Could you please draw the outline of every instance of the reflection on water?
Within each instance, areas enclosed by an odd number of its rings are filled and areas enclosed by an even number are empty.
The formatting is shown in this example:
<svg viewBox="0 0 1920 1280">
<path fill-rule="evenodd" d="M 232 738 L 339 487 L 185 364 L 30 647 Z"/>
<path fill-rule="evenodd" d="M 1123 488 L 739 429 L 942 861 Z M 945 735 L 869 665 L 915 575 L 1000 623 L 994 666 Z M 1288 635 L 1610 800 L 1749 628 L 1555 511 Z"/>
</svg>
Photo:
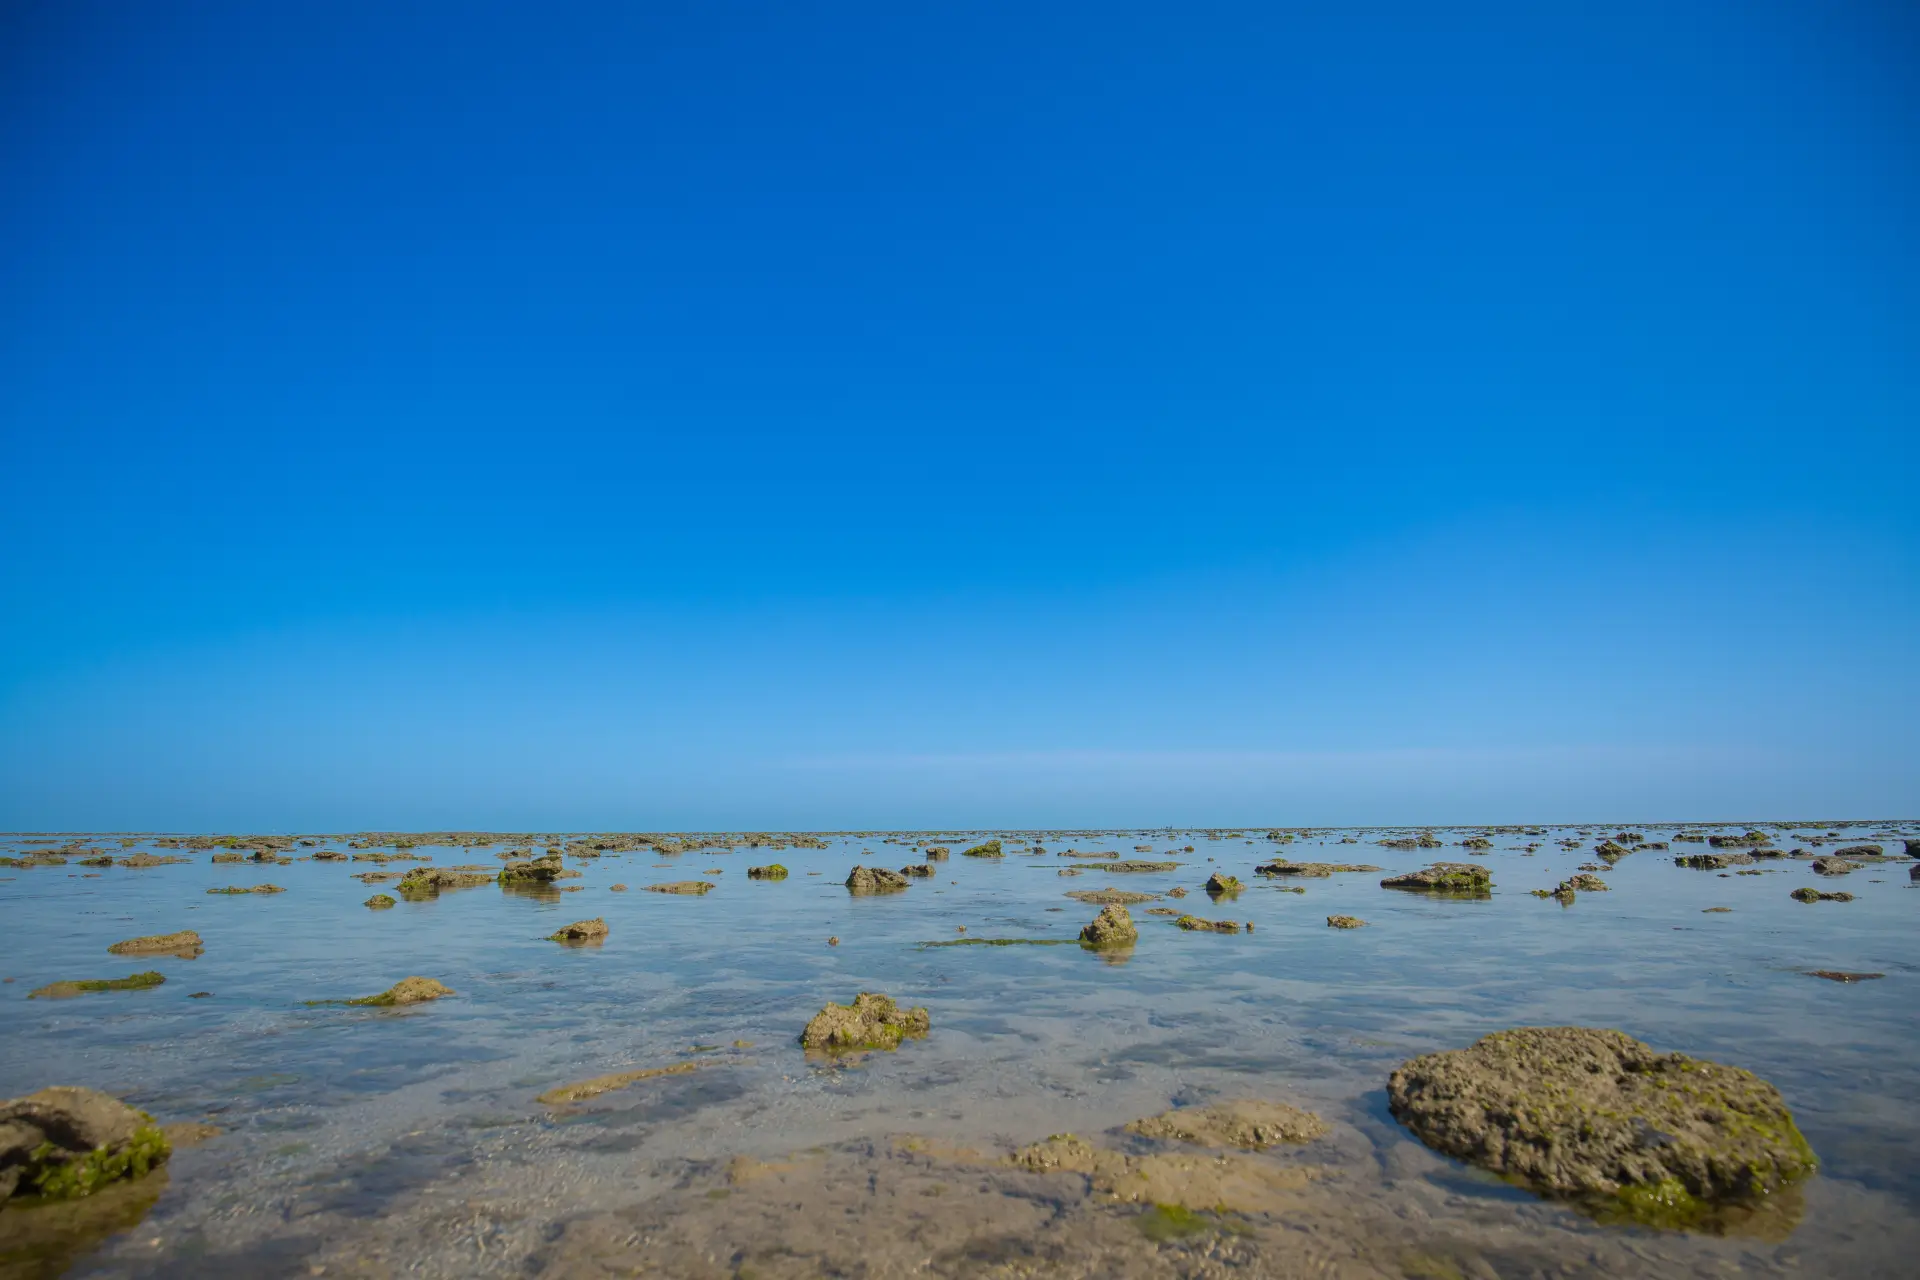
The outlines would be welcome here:
<svg viewBox="0 0 1920 1280">
<path fill-rule="evenodd" d="M 901 893 L 853 896 L 841 884 L 852 866 L 921 863 L 920 852 L 873 837 L 766 853 L 605 854 L 562 883 L 454 889 L 372 912 L 354 863 L 210 864 L 0 871 L 0 927 L 65 941 L 0 960 L 0 1096 L 65 1082 L 116 1092 L 164 1120 L 212 1120 L 223 1135 L 174 1157 L 170 1178 L 98 1203 L 90 1236 L 11 1209 L 0 1216 L 7 1266 L 54 1267 L 113 1232 L 77 1275 L 337 1274 L 736 1274 L 779 1275 L 918 1267 L 930 1274 L 1162 1275 L 1241 1267 L 1249 1274 L 1898 1275 L 1920 1240 L 1920 1055 L 1909 987 L 1920 967 L 1904 861 L 1846 876 L 1853 903 L 1798 904 L 1788 891 L 1823 881 L 1794 859 L 1698 872 L 1646 850 L 1600 872 L 1612 891 L 1580 894 L 1570 908 L 1529 894 L 1569 878 L 1607 833 L 1552 831 L 1482 849 L 1341 846 L 1341 832 L 1286 845 L 1185 833 L 1040 838 L 1044 856 L 1009 838 L 1004 859 L 951 858 Z M 1384 1111 L 1384 1077 L 1404 1059 L 1511 1025 L 1615 1026 L 1651 1044 L 1745 1066 L 1780 1086 L 1825 1165 L 1821 1177 L 1712 1234 L 1629 1231 L 1506 1187 L 1420 1147 Z M 1130 1151 L 1121 1124 L 1175 1106 L 1236 1097 L 1272 1097 L 1319 1111 L 1334 1132 L 1306 1148 L 1257 1159 L 1313 1165 L 1313 1179 L 1237 1213 L 1140 1216 L 1075 1175 L 1033 1175 L 997 1163 L 1004 1152 L 1066 1130 Z M 811 1064 L 794 1040 L 813 1012 L 867 989 L 931 1010 L 933 1035 L 860 1060 Z M 190 928 L 206 941 L 198 960 L 152 957 L 164 986 L 28 1004 L 35 986 L 124 973 L 112 942 Z M 1168 896 L 1129 907 L 1141 936 L 1130 952 L 1089 952 L 1076 941 L 1099 908 L 1065 894 L 1108 887 Z M 1495 890 L 1477 900 L 1379 888 L 1380 879 L 1444 859 L 1491 866 Z M 1214 870 L 1247 882 L 1230 910 L 1252 933 L 1189 933 L 1149 909 L 1189 910 Z M 300 1002 L 377 991 L 416 973 L 446 983 L 454 997 L 379 1012 Z M 1278 852 L 1295 861 L 1372 862 L 1384 870 L 1268 883 L 1251 870 Z M 1119 875 L 1061 852 L 1136 848 L 1179 868 Z M 560 1106 L 537 1101 L 581 1080 L 633 1075 L 631 1084 Z M 549 934 L 593 915 L 611 926 L 600 945 L 554 945 Z M 270 876 L 285 894 L 206 896 L 205 888 Z M 718 868 L 704 897 L 641 892 Z M 1838 985 L 1806 976 L 1815 969 L 1886 973 L 1882 981 Z M 441 849 L 434 865 L 475 864 L 498 850 Z M 780 860 L 786 881 L 749 881 L 746 863 Z M 1329 915 L 1359 916 L 1367 928 L 1327 928 Z M 956 852 L 980 837 L 947 833 Z"/>
</svg>

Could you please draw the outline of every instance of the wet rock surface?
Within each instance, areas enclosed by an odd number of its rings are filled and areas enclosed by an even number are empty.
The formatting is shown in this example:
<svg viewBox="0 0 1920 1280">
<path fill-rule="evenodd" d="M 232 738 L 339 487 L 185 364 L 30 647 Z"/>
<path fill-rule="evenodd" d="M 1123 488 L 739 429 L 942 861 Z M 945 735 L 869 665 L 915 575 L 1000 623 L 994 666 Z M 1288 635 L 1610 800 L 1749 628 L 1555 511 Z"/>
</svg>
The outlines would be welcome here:
<svg viewBox="0 0 1920 1280">
<path fill-rule="evenodd" d="M 1480 894 L 1489 891 L 1492 885 L 1491 871 L 1481 864 L 1441 862 L 1422 869 L 1381 880 L 1381 886 L 1386 888 L 1445 893 Z"/>
<path fill-rule="evenodd" d="M 1331 915 L 1326 918 L 1327 926 L 1340 929 L 1354 929 L 1367 926 L 1366 921 L 1350 915 Z"/>
<path fill-rule="evenodd" d="M 1744 1070 L 1676 1053 L 1662 1054 L 1617 1031 L 1572 1027 L 1518 1029 L 1488 1035 L 1467 1049 L 1425 1055 L 1403 1064 L 1388 1080 L 1390 1111 L 1428 1146 L 1554 1195 L 1602 1199 L 1628 1218 L 1657 1226 L 1684 1226 L 1708 1216 L 1717 1201 L 1762 1199 L 1813 1173 L 1818 1163 L 1776 1088 Z"/>
<path fill-rule="evenodd" d="M 1115 904 L 1129 906 L 1157 900 L 1160 895 L 1109 888 L 1093 890 L 1080 890 L 1068 891 L 1065 896 L 1079 902 L 1094 905 Z"/>
<path fill-rule="evenodd" d="M 788 878 L 789 874 L 788 868 L 778 863 L 762 866 L 749 866 L 747 873 L 749 878 L 767 880 L 783 880 Z"/>
<path fill-rule="evenodd" d="M 349 1005 L 383 1007 L 405 1006 L 434 1000 L 454 994 L 452 990 L 434 979 L 417 976 L 410 976 L 400 981 L 386 991 L 378 994 L 343 1001 Z"/>
<path fill-rule="evenodd" d="M 714 886 L 711 881 L 678 881 L 648 885 L 644 888 L 650 892 L 672 895 L 682 895 L 699 896 L 710 892 Z"/>
<path fill-rule="evenodd" d="M 0 1104 L 0 1204 L 10 1197 L 33 1197 L 58 1200 L 89 1196 L 117 1182 L 143 1177 L 166 1161 L 172 1146 L 150 1115 L 95 1089 L 57 1085 Z"/>
<path fill-rule="evenodd" d="M 852 892 L 858 894 L 886 893 L 904 890 L 910 886 L 908 876 L 883 868 L 861 866 L 853 868 L 844 885 Z"/>
<path fill-rule="evenodd" d="M 185 959 L 196 958 L 203 953 L 204 945 L 197 931 L 187 930 L 169 934 L 144 936 L 115 943 L 108 948 L 109 953 L 122 955 L 141 954 L 166 954 Z"/>
<path fill-rule="evenodd" d="M 1245 885 L 1236 877 L 1216 872 L 1209 876 L 1203 887 L 1208 894 L 1216 898 L 1235 895 L 1241 892 Z"/>
<path fill-rule="evenodd" d="M 1828 892 L 1809 887 L 1794 889 L 1789 896 L 1795 900 L 1803 903 L 1834 902 L 1850 902 L 1854 900 L 1854 896 L 1851 892 L 1839 891 Z"/>
<path fill-rule="evenodd" d="M 1848 875 L 1856 869 L 1855 864 L 1837 856 L 1816 858 L 1811 864 L 1811 870 L 1816 874 L 1828 876 Z"/>
<path fill-rule="evenodd" d="M 92 993 L 145 990 L 162 985 L 165 981 L 165 976 L 156 971 L 147 971 L 116 979 L 65 980 L 46 985 L 30 992 L 29 999 L 64 999 Z"/>
<path fill-rule="evenodd" d="M 1240 923 L 1229 920 L 1209 920 L 1188 914 L 1179 916 L 1174 923 L 1183 930 L 1194 932 L 1239 933 L 1242 927 Z"/>
<path fill-rule="evenodd" d="M 1292 862 L 1284 860 L 1277 860 L 1256 866 L 1255 873 L 1265 876 L 1294 876 L 1310 878 L 1326 878 L 1338 873 L 1368 873 L 1381 871 L 1381 867 L 1369 864 L 1322 863 L 1316 862 Z"/>
<path fill-rule="evenodd" d="M 1254 1150 L 1285 1144 L 1301 1144 L 1314 1141 L 1328 1133 L 1328 1127 L 1316 1114 L 1282 1103 L 1259 1100 L 1238 1100 L 1205 1106 L 1174 1109 L 1154 1117 L 1134 1121 L 1126 1126 L 1126 1131 L 1144 1137 L 1211 1147 L 1230 1147 Z"/>
<path fill-rule="evenodd" d="M 860 992 L 850 1005 L 828 1004 L 809 1021 L 799 1038 L 804 1049 L 833 1054 L 873 1050 L 895 1050 L 904 1039 L 923 1037 L 930 1032 L 930 1015 L 924 1007 L 900 1010 L 892 998 L 878 993 Z"/>
<path fill-rule="evenodd" d="M 548 937 L 550 941 L 569 943 L 591 942 L 605 939 L 611 933 L 605 918 L 594 918 L 570 923 Z"/>
<path fill-rule="evenodd" d="M 1084 945 L 1100 949 L 1132 946 L 1138 939 L 1138 931 L 1124 905 L 1110 904 L 1103 907 L 1095 919 L 1082 929 L 1080 939 Z"/>
</svg>

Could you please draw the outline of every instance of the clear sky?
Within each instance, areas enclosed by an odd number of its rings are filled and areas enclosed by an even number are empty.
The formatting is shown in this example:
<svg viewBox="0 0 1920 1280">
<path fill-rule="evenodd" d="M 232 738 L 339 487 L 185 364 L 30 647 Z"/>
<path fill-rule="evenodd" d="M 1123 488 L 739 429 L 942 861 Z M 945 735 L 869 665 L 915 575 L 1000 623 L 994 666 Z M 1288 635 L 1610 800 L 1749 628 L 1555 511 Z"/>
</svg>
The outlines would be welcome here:
<svg viewBox="0 0 1920 1280">
<path fill-rule="evenodd" d="M 1920 814 L 1920 11 L 1907 4 L 1756 0 L 1273 3 L 155 3 L 43 0 L 0 9 L 0 829 L 678 828 L 1412 822 Z"/>
</svg>

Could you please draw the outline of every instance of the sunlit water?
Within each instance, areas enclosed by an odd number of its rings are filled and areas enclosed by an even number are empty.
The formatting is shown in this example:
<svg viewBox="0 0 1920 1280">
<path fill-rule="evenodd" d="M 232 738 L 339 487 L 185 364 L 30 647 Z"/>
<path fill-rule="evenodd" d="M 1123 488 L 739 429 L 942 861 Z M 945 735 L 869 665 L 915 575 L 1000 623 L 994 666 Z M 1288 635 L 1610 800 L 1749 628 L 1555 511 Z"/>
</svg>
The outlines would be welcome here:
<svg viewBox="0 0 1920 1280">
<path fill-rule="evenodd" d="M 1635 853 L 1604 874 L 1612 892 L 1583 895 L 1571 909 L 1526 893 L 1552 887 L 1614 828 L 1589 830 L 1576 851 L 1553 843 L 1571 829 L 1495 838 L 1495 849 L 1399 852 L 1335 833 L 1277 848 L 1262 833 L 1044 836 L 1045 855 L 958 857 L 902 894 L 853 898 L 840 882 L 860 863 L 897 868 L 921 855 L 880 837 L 833 839 L 828 850 L 630 853 L 571 863 L 580 891 L 521 897 L 489 885 L 373 912 L 369 863 L 78 867 L 0 871 L 0 1096 L 83 1083 L 125 1097 L 165 1121 L 206 1120 L 221 1137 L 175 1155 L 169 1182 L 147 1219 L 77 1262 L 73 1274 L 111 1276 L 576 1274 L 567 1268 L 564 1226 L 582 1215 L 646 1204 L 745 1154 L 766 1159 L 822 1144 L 912 1132 L 984 1151 L 1067 1130 L 1095 1134 L 1172 1104 L 1248 1095 L 1295 1101 L 1337 1127 L 1331 1163 L 1350 1169 L 1356 1196 L 1419 1200 L 1422 1231 L 1460 1235 L 1545 1225 L 1582 1244 L 1559 1264 L 1565 1271 L 1905 1275 L 1920 1241 L 1920 894 L 1904 861 L 1816 877 L 1804 861 L 1764 861 L 1757 877 L 1681 870 L 1672 855 L 1704 846 Z M 1654 1235 L 1596 1226 L 1425 1151 L 1385 1113 L 1384 1082 L 1395 1065 L 1518 1024 L 1614 1026 L 1659 1047 L 1744 1066 L 1778 1085 L 1823 1162 L 1799 1229 L 1784 1243 Z M 932 1011 L 933 1035 L 848 1068 L 810 1063 L 795 1042 L 808 1017 L 864 989 Z M 1484 901 L 1439 900 L 1380 888 L 1381 873 L 1268 883 L 1251 874 L 1275 854 L 1404 870 L 1443 857 L 1494 868 L 1494 896 Z M 1132 907 L 1142 937 L 1123 963 L 1068 946 L 922 948 L 961 937 L 1071 939 L 1096 912 L 1065 892 L 1111 886 L 1157 893 L 1183 885 L 1183 901 Z M 712 1067 L 553 1109 L 535 1100 L 554 1085 L 620 1070 L 711 1060 Z M 401 1011 L 301 1004 L 379 992 L 403 976 L 429 975 L 456 995 Z M 61 1001 L 27 999 L 42 983 L 160 969 L 165 986 Z M 1193 844 L 1177 872 L 1126 875 L 1065 858 L 1060 849 L 1118 849 L 1145 858 Z M 107 954 L 131 936 L 196 929 L 206 940 L 198 960 Z M 1169 905 L 1257 926 L 1249 935 L 1187 934 L 1142 906 Z M 602 916 L 612 935 L 599 947 L 565 948 L 544 936 L 573 920 Z M 644 892 L 648 884 L 722 871 L 705 897 Z M 1237 901 L 1210 903 L 1200 885 L 1223 869 L 1249 882 Z M 437 866 L 494 863 L 501 848 L 429 850 Z M 1788 891 L 1806 883 L 1857 895 L 1851 904 L 1793 902 Z M 208 896 L 205 890 L 268 880 L 282 895 Z M 784 882 L 750 880 L 747 865 L 778 859 L 793 871 Z M 1884 972 L 1848 985 L 1812 978 L 1808 969 Z M 1365 929 L 1325 925 L 1329 913 L 1364 917 Z"/>
</svg>

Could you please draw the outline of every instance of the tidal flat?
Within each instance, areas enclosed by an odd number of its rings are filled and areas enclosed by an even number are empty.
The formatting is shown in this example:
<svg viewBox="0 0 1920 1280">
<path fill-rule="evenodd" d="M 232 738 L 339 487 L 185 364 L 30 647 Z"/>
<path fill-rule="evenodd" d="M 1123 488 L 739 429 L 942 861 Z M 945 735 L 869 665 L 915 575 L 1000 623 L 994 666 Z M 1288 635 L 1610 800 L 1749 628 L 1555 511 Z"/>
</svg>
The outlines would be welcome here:
<svg viewBox="0 0 1920 1280">
<path fill-rule="evenodd" d="M 666 835 L 1 836 L 0 1099 L 80 1085 L 119 1097 L 178 1135 L 164 1168 L 79 1201 L 0 1208 L 0 1280 L 52 1277 L 1172 1276 L 1499 1277 L 1909 1276 L 1920 1241 L 1920 1030 L 1911 983 L 1920 975 L 1920 822 L 1878 821 L 1600 826 Z M 1778 1090 L 1819 1170 L 1762 1198 L 1709 1214 L 1633 1213 L 1532 1187 L 1426 1145 L 1391 1109 L 1388 1079 L 1405 1064 L 1517 1027 L 1616 1029 L 1654 1049 L 1741 1068 Z M 810 1019 L 866 991 L 928 1018 L 878 1052 L 825 1054 L 800 1044 Z M 1082 946 L 1082 932 L 1107 906 L 1131 912 L 1132 945 Z M 1272 1117 L 1272 1144 L 1206 1140 L 1218 1116 Z M 368 910 L 369 868 L 397 862 L 392 906 Z M 363 1003 L 418 978 L 441 990 L 411 1001 Z M 128 953 L 165 982 L 125 984 Z M 1233 933 L 1179 926 L 1179 919 L 1240 924 Z M 75 983 L 74 999 L 28 997 Z"/>
</svg>

